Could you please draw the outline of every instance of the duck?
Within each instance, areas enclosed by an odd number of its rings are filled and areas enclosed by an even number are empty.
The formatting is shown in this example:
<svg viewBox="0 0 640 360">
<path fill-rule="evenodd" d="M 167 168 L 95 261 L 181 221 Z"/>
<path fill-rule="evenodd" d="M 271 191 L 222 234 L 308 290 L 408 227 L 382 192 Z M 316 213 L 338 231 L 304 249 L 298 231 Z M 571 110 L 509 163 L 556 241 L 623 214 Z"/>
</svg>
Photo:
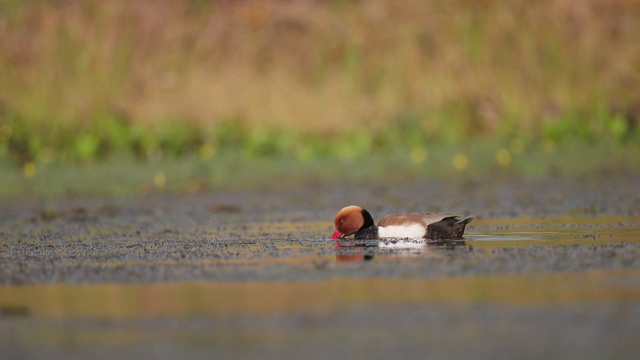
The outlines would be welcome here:
<svg viewBox="0 0 640 360">
<path fill-rule="evenodd" d="M 355 240 L 392 239 L 427 239 L 431 240 L 446 239 L 462 239 L 466 225 L 472 221 L 474 216 L 463 216 L 440 213 L 431 213 L 427 212 L 419 213 L 392 214 L 384 217 L 376 224 L 368 211 L 359 206 L 351 205 L 339 210 L 335 217 L 335 231 L 332 236 L 334 240 L 353 235 Z"/>
</svg>

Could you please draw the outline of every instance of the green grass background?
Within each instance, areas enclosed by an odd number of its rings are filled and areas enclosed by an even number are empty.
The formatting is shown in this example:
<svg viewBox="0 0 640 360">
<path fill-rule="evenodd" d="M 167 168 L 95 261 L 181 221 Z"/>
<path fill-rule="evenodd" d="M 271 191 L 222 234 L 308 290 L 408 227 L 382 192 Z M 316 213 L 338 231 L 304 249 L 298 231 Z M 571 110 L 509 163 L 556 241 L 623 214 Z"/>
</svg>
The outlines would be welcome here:
<svg viewBox="0 0 640 360">
<path fill-rule="evenodd" d="M 339 163 L 349 172 L 370 159 L 385 159 L 406 169 L 428 167 L 430 173 L 464 171 L 493 172 L 495 166 L 523 174 L 550 174 L 588 158 L 602 158 L 601 166 L 634 167 L 640 136 L 640 3 L 633 0 L 551 0 L 295 1 L 257 0 L 235 1 L 123 1 L 32 1 L 0 0 L 0 163 L 4 179 L 23 189 L 20 179 L 38 177 L 56 168 L 119 167 L 135 169 L 169 164 L 245 162 L 250 168 L 266 162 L 296 164 L 308 173 L 321 172 L 322 163 Z M 205 184 L 217 183 L 211 171 L 203 170 Z M 565 165 L 554 164 L 553 157 L 564 159 Z"/>
</svg>

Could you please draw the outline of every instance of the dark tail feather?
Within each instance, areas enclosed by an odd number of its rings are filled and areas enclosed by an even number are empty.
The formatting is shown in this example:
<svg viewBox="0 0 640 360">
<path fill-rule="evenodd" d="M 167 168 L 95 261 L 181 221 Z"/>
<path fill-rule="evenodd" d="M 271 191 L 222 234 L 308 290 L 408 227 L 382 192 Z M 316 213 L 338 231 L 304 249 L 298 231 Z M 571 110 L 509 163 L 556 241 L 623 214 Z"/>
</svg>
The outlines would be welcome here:
<svg viewBox="0 0 640 360">
<path fill-rule="evenodd" d="M 471 215 L 459 220 L 454 225 L 461 224 L 465 225 L 469 223 L 473 220 L 474 216 L 472 215 Z"/>
<path fill-rule="evenodd" d="M 473 220 L 473 216 L 468 216 L 464 218 L 458 220 L 457 217 L 452 216 L 435 223 L 430 224 L 427 228 L 427 233 L 425 237 L 429 239 L 461 239 L 464 233 L 466 225 Z"/>
</svg>

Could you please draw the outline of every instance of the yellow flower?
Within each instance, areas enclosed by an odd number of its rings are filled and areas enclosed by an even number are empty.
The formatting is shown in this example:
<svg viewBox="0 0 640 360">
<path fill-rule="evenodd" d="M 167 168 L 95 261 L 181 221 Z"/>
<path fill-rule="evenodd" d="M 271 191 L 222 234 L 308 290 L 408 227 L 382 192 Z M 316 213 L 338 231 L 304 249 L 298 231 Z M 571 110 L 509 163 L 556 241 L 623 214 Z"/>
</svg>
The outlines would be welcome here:
<svg viewBox="0 0 640 360">
<path fill-rule="evenodd" d="M 37 169 L 35 164 L 32 162 L 27 162 L 23 167 L 23 171 L 24 175 L 28 178 L 32 178 L 36 173 Z"/>
<path fill-rule="evenodd" d="M 459 171 L 463 171 L 466 170 L 469 164 L 469 161 L 467 156 L 463 154 L 456 154 L 453 158 L 453 165 L 455 169 Z"/>
<path fill-rule="evenodd" d="M 420 146 L 415 146 L 411 149 L 410 156 L 411 160 L 416 164 L 420 164 L 426 161 L 428 157 L 428 152 L 424 147 Z"/>
<path fill-rule="evenodd" d="M 510 153 L 507 149 L 500 149 L 496 154 L 496 159 L 499 165 L 503 166 L 504 167 L 508 166 L 511 162 L 512 161 L 512 157 Z"/>
<path fill-rule="evenodd" d="M 200 156 L 203 160 L 209 160 L 213 158 L 215 156 L 216 150 L 214 146 L 210 144 L 203 144 L 199 149 L 198 151 Z"/>
<path fill-rule="evenodd" d="M 166 184 L 167 180 L 167 177 L 165 173 L 161 171 L 157 171 L 159 172 L 156 172 L 153 179 L 154 183 L 157 188 L 164 188 Z"/>
</svg>

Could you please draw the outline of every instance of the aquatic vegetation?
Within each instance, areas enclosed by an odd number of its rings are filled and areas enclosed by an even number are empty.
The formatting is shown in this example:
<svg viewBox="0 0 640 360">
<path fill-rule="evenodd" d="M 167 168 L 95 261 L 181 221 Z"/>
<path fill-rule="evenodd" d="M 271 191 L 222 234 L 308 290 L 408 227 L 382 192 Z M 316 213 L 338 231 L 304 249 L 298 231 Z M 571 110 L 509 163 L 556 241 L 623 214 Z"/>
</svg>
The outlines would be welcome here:
<svg viewBox="0 0 640 360">
<path fill-rule="evenodd" d="M 294 156 L 304 162 L 324 156 L 350 160 L 372 153 L 408 152 L 416 165 L 429 160 L 421 149 L 438 143 L 463 144 L 472 139 L 506 143 L 516 140 L 547 148 L 564 142 L 609 143 L 624 147 L 638 142 L 640 75 L 637 69 L 640 10 L 634 0 L 574 2 L 560 1 L 486 1 L 479 5 L 465 0 L 445 1 L 430 0 L 398 3 L 389 1 L 346 2 L 334 1 L 285 3 L 273 1 L 216 2 L 198 1 L 162 2 L 162 6 L 138 1 L 30 2 L 0 1 L 0 11 L 0 158 L 8 158 L 31 175 L 34 166 L 51 161 L 90 163 L 126 152 L 144 161 L 198 153 L 208 158 L 232 151 L 254 157 Z M 497 162 L 508 164 L 504 151 Z"/>
</svg>

